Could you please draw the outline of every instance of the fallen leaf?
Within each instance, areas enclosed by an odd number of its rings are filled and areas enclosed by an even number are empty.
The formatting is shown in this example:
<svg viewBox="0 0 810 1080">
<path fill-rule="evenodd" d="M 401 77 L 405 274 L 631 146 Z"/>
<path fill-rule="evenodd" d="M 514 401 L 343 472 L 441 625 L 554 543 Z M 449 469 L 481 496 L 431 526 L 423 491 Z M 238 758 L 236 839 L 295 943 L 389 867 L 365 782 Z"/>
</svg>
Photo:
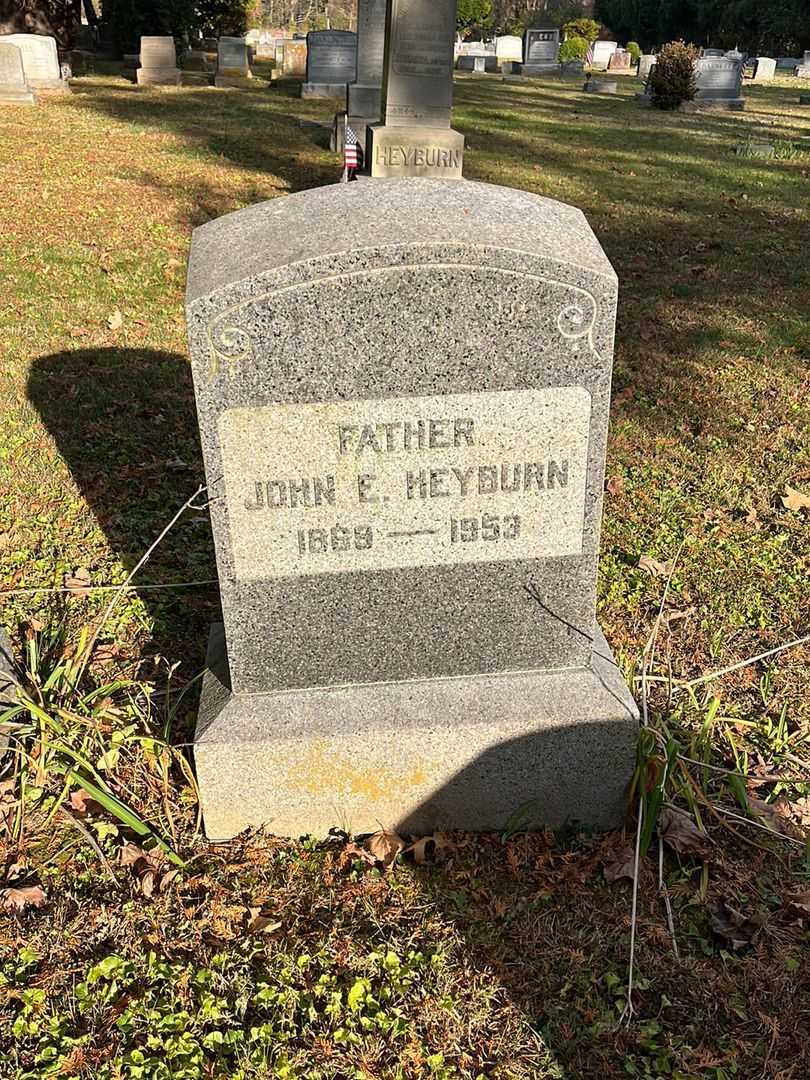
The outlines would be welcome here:
<svg viewBox="0 0 810 1080">
<path fill-rule="evenodd" d="M 785 493 L 782 497 L 783 506 L 787 509 L 793 511 L 810 510 L 810 498 L 792 487 L 785 485 Z"/>
<path fill-rule="evenodd" d="M 397 833 L 383 829 L 371 835 L 365 842 L 365 846 L 378 862 L 382 863 L 384 868 L 388 869 L 394 862 L 397 856 L 406 847 L 405 843 Z"/>
<path fill-rule="evenodd" d="M 47 902 L 47 896 L 40 886 L 35 885 L 13 888 L 4 888 L 0 894 L 0 907 L 7 911 L 22 911 L 29 907 L 42 908 Z"/>
<path fill-rule="evenodd" d="M 262 910 L 262 906 L 257 906 L 248 908 L 248 920 L 246 926 L 246 933 L 250 934 L 257 933 L 271 933 L 282 926 L 282 922 L 268 915 L 261 914 Z"/>
<path fill-rule="evenodd" d="M 84 593 L 88 591 L 90 586 L 91 576 L 89 569 L 85 567 L 79 567 L 73 575 L 64 575 L 64 586 L 72 593 Z"/>
<path fill-rule="evenodd" d="M 673 562 L 662 562 L 646 555 L 642 555 L 637 563 L 638 567 L 650 574 L 653 577 L 667 577 L 671 574 L 673 567 Z"/>
<path fill-rule="evenodd" d="M 404 853 L 412 853 L 415 863 L 422 864 L 426 862 L 429 849 L 432 848 L 435 859 L 447 857 L 455 850 L 455 846 L 449 838 L 444 833 L 435 833 L 417 839 L 410 845 L 404 849 Z"/>
<path fill-rule="evenodd" d="M 778 797 L 774 802 L 769 803 L 748 794 L 747 799 L 750 813 L 761 820 L 767 826 L 782 835 L 802 840 L 804 839 L 803 832 L 793 821 L 792 808 L 790 802 L 783 796 Z"/>
<path fill-rule="evenodd" d="M 700 831 L 690 815 L 680 810 L 673 808 L 664 808 L 661 812 L 659 819 L 660 835 L 667 845 L 680 855 L 692 856 L 704 862 L 713 853 L 708 838 Z"/>
<path fill-rule="evenodd" d="M 785 908 L 789 914 L 793 914 L 801 921 L 810 921 L 810 889 L 787 894 L 785 898 Z"/>
<path fill-rule="evenodd" d="M 369 851 L 352 841 L 345 845 L 340 854 L 338 861 L 338 866 L 340 870 L 345 870 L 349 867 L 356 861 L 364 862 L 369 865 L 376 865 L 377 859 Z"/>
<path fill-rule="evenodd" d="M 101 809 L 100 804 L 95 801 L 87 792 L 80 788 L 71 791 L 68 805 L 70 810 L 79 818 L 84 818 L 90 813 L 96 813 Z"/>
<path fill-rule="evenodd" d="M 119 309 L 115 309 L 108 317 L 107 322 L 109 329 L 114 331 L 120 329 L 123 324 L 123 315 Z"/>
<path fill-rule="evenodd" d="M 614 496 L 618 496 L 624 494 L 624 478 L 619 475 L 613 475 L 607 480 L 606 487 L 607 492 Z"/>
<path fill-rule="evenodd" d="M 759 527 L 759 521 L 757 511 L 753 506 L 749 508 L 748 513 L 745 519 L 746 523 Z"/>
<path fill-rule="evenodd" d="M 610 883 L 626 878 L 630 880 L 634 880 L 635 858 L 634 845 L 627 844 L 619 851 L 614 860 L 604 865 L 603 872 L 605 880 Z"/>
<path fill-rule="evenodd" d="M 123 866 L 134 866 L 141 860 L 151 861 L 148 853 L 138 846 L 128 841 L 119 852 L 119 863 Z"/>
<path fill-rule="evenodd" d="M 760 926 L 729 905 L 723 900 L 719 900 L 709 906 L 711 928 L 715 934 L 736 951 L 755 943 L 761 932 Z"/>
</svg>

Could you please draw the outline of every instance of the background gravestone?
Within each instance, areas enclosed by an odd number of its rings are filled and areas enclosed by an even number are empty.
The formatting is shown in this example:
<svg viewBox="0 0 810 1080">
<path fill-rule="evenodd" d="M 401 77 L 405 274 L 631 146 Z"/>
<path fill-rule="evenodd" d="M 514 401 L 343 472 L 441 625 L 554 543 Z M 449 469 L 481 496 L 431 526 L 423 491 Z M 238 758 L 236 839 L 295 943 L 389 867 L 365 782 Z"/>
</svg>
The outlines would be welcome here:
<svg viewBox="0 0 810 1080">
<path fill-rule="evenodd" d="M 496 38 L 496 56 L 498 64 L 509 63 L 522 63 L 523 57 L 523 43 L 521 38 L 515 35 L 503 35 Z"/>
<path fill-rule="evenodd" d="M 740 61 L 723 58 L 709 57 L 701 57 L 695 61 L 695 74 L 697 89 L 695 103 L 699 105 L 721 107 L 736 110 L 744 109 L 744 99 L 742 95 L 742 84 L 743 66 Z"/>
<path fill-rule="evenodd" d="M 226 88 L 230 87 L 239 88 L 245 88 L 252 85 L 252 73 L 250 68 L 249 47 L 245 39 L 238 37 L 221 36 L 218 41 L 217 66 L 214 82 L 215 87 Z"/>
<path fill-rule="evenodd" d="M 302 85 L 301 92 L 302 98 L 341 97 L 345 99 L 347 92 L 347 85 L 355 80 L 357 72 L 357 36 L 354 32 L 338 30 L 310 31 L 307 38 L 306 80 Z"/>
<path fill-rule="evenodd" d="M 775 59 L 767 57 L 757 57 L 753 74 L 753 81 L 758 82 L 771 81 L 774 79 L 776 70 L 776 63 Z"/>
<path fill-rule="evenodd" d="M 594 70 L 607 70 L 612 54 L 617 48 L 617 44 L 615 41 L 597 40 L 591 45 L 592 53 L 592 58 L 589 66 Z"/>
<path fill-rule="evenodd" d="M 285 39 L 276 47 L 275 66 L 271 77 L 275 79 L 282 78 L 305 78 L 306 70 L 307 46 L 305 40 Z"/>
<path fill-rule="evenodd" d="M 546 74 L 558 70 L 560 34 L 559 29 L 547 28 L 532 28 L 525 31 L 524 39 L 524 60 L 521 73 L 529 76 Z"/>
<path fill-rule="evenodd" d="M 433 176 L 451 179 L 462 177 L 464 137 L 450 128 L 453 82 L 453 63 L 456 11 L 455 0 L 390 0 L 386 34 L 382 103 L 382 124 L 368 126 L 366 138 L 368 165 L 372 177 Z"/>
<path fill-rule="evenodd" d="M 25 76 L 21 51 L 17 46 L 0 39 L 0 103 L 34 104 L 36 99 L 27 82 Z"/>
<path fill-rule="evenodd" d="M 54 91 L 69 92 L 68 82 L 62 78 L 56 41 L 53 37 L 40 35 L 21 33 L 6 34 L 0 39 L 5 43 L 14 45 L 20 50 L 26 81 L 33 91 Z"/>
<path fill-rule="evenodd" d="M 140 40 L 140 65 L 136 73 L 138 85 L 171 85 L 180 86 L 181 76 L 176 60 L 176 52 L 174 40 L 171 36 L 142 36 Z"/>
<path fill-rule="evenodd" d="M 629 71 L 633 65 L 632 56 L 626 50 L 617 48 L 613 52 L 610 57 L 608 63 L 608 70 L 613 71 Z"/>
<path fill-rule="evenodd" d="M 348 85 L 346 110 L 349 117 L 378 122 L 381 117 L 381 94 L 384 58 L 386 0 L 358 0 L 356 80 Z"/>
<path fill-rule="evenodd" d="M 656 64 L 657 56 L 654 54 L 642 54 L 639 60 L 638 71 L 638 76 L 645 79 L 647 78 L 652 68 Z"/>
<path fill-rule="evenodd" d="M 324 187 L 251 207 L 202 226 L 193 233 L 186 311 L 226 635 L 213 634 L 195 741 L 195 758 L 207 833 L 219 840 L 261 823 L 281 835 L 322 834 L 336 824 L 355 833 L 393 825 L 419 835 L 437 829 L 501 829 L 520 810 L 522 827 L 571 821 L 610 826 L 620 821 L 635 756 L 636 710 L 595 621 L 596 577 L 617 289 L 616 276 L 581 212 L 552 200 L 491 185 L 410 178 Z"/>
</svg>

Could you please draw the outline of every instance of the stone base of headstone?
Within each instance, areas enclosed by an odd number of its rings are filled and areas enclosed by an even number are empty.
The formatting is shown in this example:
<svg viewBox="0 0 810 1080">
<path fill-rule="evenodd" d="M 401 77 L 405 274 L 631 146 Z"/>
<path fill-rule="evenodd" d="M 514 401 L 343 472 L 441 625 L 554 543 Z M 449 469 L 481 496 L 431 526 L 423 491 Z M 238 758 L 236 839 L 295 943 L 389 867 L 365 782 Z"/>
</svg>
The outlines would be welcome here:
<svg viewBox="0 0 810 1080">
<path fill-rule="evenodd" d="M 158 85 L 177 86 L 181 85 L 181 74 L 179 68 L 145 68 L 141 67 L 137 69 L 136 76 L 137 84 L 141 86 L 149 86 Z"/>
<path fill-rule="evenodd" d="M 26 90 L 21 90 L 14 88 L 8 88 L 0 85 L 0 103 L 5 104 L 36 104 L 36 96 L 30 89 Z"/>
<path fill-rule="evenodd" d="M 522 73 L 523 63 L 516 61 L 503 61 L 500 65 L 500 71 L 505 76 L 520 76 Z"/>
<path fill-rule="evenodd" d="M 304 82 L 301 86 L 301 98 L 345 98 L 347 90 L 347 83 L 318 83 Z"/>
<path fill-rule="evenodd" d="M 685 112 L 696 112 L 706 110 L 744 111 L 745 107 L 745 98 L 725 98 L 703 99 L 697 98 L 690 102 L 684 102 L 679 106 L 679 110 Z"/>
<path fill-rule="evenodd" d="M 582 78 L 585 73 L 585 64 L 583 60 L 574 59 L 560 63 L 560 74 L 563 76 L 569 76 Z"/>
<path fill-rule="evenodd" d="M 347 86 L 347 111 L 349 115 L 354 117 L 379 118 L 381 114 L 381 87 L 377 86 L 354 83 Z M 374 122 L 373 118 L 364 122 Z"/>
<path fill-rule="evenodd" d="M 586 80 L 583 87 L 584 91 L 594 93 L 616 94 L 618 91 L 618 85 L 615 80 L 603 79 L 591 79 Z"/>
<path fill-rule="evenodd" d="M 800 65 L 795 68 L 795 75 L 799 78 L 810 79 L 810 65 Z"/>
<path fill-rule="evenodd" d="M 252 75 L 246 75 L 242 72 L 234 74 L 219 70 L 214 77 L 214 86 L 220 88 L 250 88 L 256 86 L 257 84 Z"/>
<path fill-rule="evenodd" d="M 355 834 L 391 827 L 405 833 L 423 835 L 439 830 L 499 831 L 511 822 L 522 829 L 578 822 L 597 828 L 617 827 L 624 817 L 627 780 L 632 771 L 638 732 L 637 709 L 601 633 L 596 629 L 591 664 L 581 669 L 474 676 L 237 695 L 229 691 L 224 637 L 220 623 L 212 629 L 196 731 L 194 755 L 207 837 L 226 841 L 248 828 L 261 826 L 279 836 L 324 835 L 334 826 Z"/>
<path fill-rule="evenodd" d="M 523 76 L 533 77 L 553 75 L 559 73 L 559 63 L 539 64 L 531 64 L 523 63 L 521 72 Z"/>
<path fill-rule="evenodd" d="M 810 105 L 810 94 L 799 94 L 799 105 Z"/>
<path fill-rule="evenodd" d="M 367 157 L 367 170 L 372 177 L 422 176 L 443 179 L 460 179 L 462 175 L 464 135 L 452 129 L 374 124 L 368 126 L 366 135 Z"/>
</svg>

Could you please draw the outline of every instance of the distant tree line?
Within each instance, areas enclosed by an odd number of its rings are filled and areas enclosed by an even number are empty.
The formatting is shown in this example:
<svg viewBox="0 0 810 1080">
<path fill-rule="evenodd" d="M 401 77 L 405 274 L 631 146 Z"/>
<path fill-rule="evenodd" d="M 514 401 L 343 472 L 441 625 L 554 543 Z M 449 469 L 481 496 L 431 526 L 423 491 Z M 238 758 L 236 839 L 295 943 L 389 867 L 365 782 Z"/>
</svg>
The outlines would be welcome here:
<svg viewBox="0 0 810 1080">
<path fill-rule="evenodd" d="M 810 45 L 810 0 L 596 0 L 596 15 L 621 40 L 636 39 L 647 51 L 671 40 L 682 39 L 701 45 L 730 49 L 736 46 L 749 54 L 797 56 Z"/>
</svg>

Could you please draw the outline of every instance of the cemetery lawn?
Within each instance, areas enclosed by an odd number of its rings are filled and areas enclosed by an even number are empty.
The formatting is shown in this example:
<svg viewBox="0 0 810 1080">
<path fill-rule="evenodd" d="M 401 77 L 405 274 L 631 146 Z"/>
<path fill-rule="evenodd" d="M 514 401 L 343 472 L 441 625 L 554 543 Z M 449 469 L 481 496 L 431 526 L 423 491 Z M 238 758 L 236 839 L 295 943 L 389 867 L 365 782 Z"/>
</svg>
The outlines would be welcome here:
<svg viewBox="0 0 810 1080">
<path fill-rule="evenodd" d="M 621 79 L 619 96 L 583 95 L 575 82 L 459 78 L 454 123 L 467 137 L 466 177 L 520 188 L 581 206 L 620 276 L 620 297 L 599 590 L 601 624 L 639 698 L 643 650 L 657 624 L 643 768 L 647 788 L 694 815 L 707 838 L 670 816 L 662 865 L 678 949 L 674 954 L 654 838 L 640 868 L 633 1017 L 623 1025 L 631 925 L 632 822 L 626 835 L 521 834 L 518 820 L 498 836 L 452 836 L 399 855 L 393 866 L 372 865 L 346 837 L 290 843 L 259 835 L 212 848 L 198 834 L 193 777 L 185 763 L 207 633 L 218 611 L 214 561 L 205 511 L 187 510 L 137 576 L 141 584 L 185 586 L 125 593 L 101 626 L 86 671 L 80 659 L 87 637 L 138 560 L 203 480 L 181 306 L 190 232 L 196 224 L 243 206 L 337 180 L 340 169 L 321 128 L 298 122 L 329 119 L 330 103 L 297 100 L 291 89 L 138 91 L 118 78 L 91 77 L 33 109 L 0 105 L 0 545 L 2 616 L 32 705 L 14 721 L 29 724 L 13 771 L 6 755 L 0 782 L 0 1074 L 12 1078 L 490 1078 L 801 1079 L 810 1075 L 810 863 L 803 835 L 810 824 L 810 649 L 804 643 L 695 685 L 692 681 L 804 637 L 810 620 L 810 379 L 810 107 L 799 107 L 795 81 L 749 87 L 746 113 L 658 114 L 634 106 L 635 79 Z M 776 142 L 773 160 L 734 155 L 735 144 L 764 136 Z"/>
</svg>

